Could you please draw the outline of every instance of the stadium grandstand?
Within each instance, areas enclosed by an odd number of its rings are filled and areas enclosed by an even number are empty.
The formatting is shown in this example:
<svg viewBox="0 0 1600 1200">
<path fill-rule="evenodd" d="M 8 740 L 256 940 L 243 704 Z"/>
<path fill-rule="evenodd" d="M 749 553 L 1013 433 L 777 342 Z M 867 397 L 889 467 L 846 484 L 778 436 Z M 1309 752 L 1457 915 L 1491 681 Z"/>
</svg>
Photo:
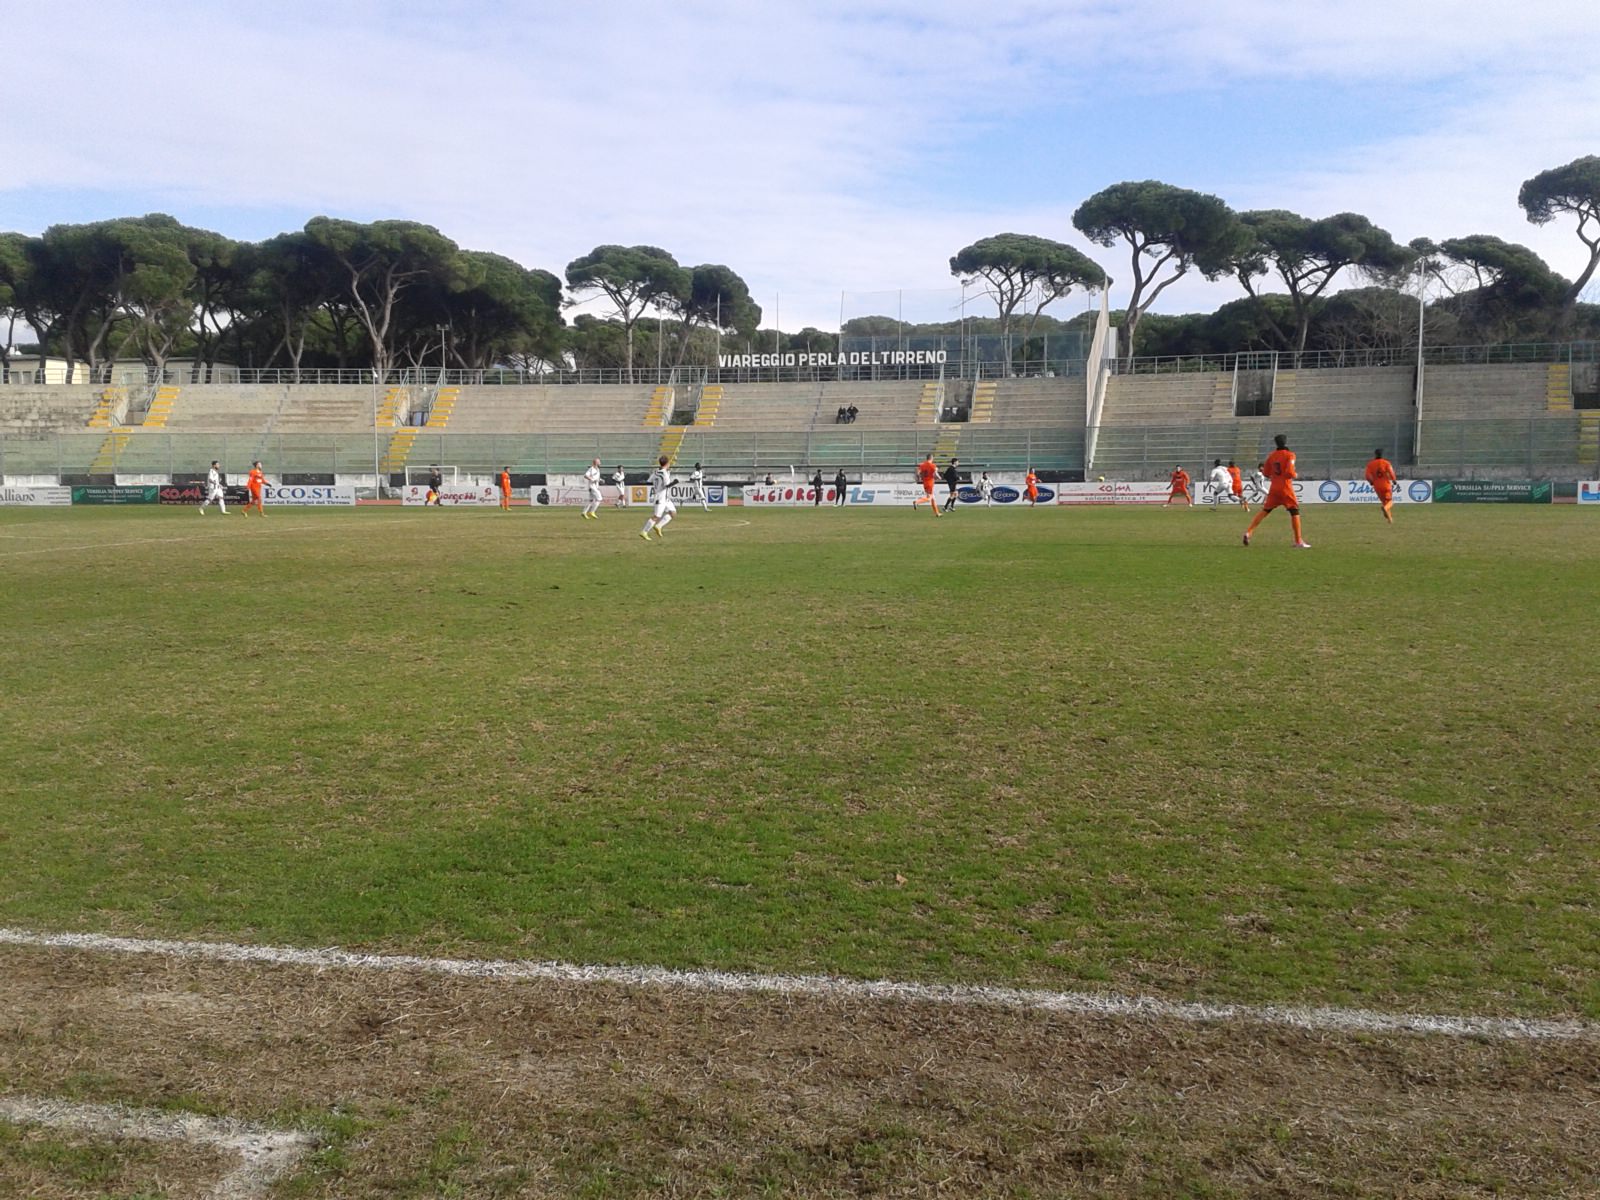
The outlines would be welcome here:
<svg viewBox="0 0 1600 1200">
<path fill-rule="evenodd" d="M 190 383 L 175 375 L 125 387 L 8 382 L 0 391 L 0 474 L 9 482 L 130 480 L 149 483 L 192 477 L 214 458 L 235 474 L 259 457 L 287 481 L 398 485 L 417 467 L 448 462 L 464 475 L 489 476 L 506 465 L 522 476 L 578 474 L 593 458 L 638 469 L 662 453 L 705 464 L 712 477 L 734 481 L 799 466 L 899 473 L 932 449 L 936 459 L 957 455 L 972 470 L 1015 471 L 1031 466 L 1048 478 L 1161 479 L 1175 465 L 1202 466 L 1217 458 L 1253 465 L 1278 433 L 1287 433 L 1308 476 L 1357 471 L 1377 445 L 1406 470 L 1446 477 L 1593 478 L 1600 458 L 1600 346 L 1577 343 L 1514 347 L 1432 348 L 1421 365 L 1378 354 L 1241 354 L 1181 359 L 1093 359 L 1032 373 L 961 367 L 962 377 L 800 378 L 703 368 L 644 383 L 568 382 L 568 377 L 456 371 L 380 384 L 309 372 L 299 383 L 243 373 L 239 383 Z"/>
</svg>

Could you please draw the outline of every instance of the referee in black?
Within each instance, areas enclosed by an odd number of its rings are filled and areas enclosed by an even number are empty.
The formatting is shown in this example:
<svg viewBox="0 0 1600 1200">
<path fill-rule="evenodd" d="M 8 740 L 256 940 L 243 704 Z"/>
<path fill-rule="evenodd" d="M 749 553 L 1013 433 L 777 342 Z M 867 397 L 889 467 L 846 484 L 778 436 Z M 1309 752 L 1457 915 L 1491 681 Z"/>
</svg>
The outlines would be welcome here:
<svg viewBox="0 0 1600 1200">
<path fill-rule="evenodd" d="M 953 456 L 941 476 L 949 489 L 949 493 L 944 506 L 944 512 L 951 512 L 955 507 L 957 502 L 960 483 L 959 460 Z"/>
</svg>

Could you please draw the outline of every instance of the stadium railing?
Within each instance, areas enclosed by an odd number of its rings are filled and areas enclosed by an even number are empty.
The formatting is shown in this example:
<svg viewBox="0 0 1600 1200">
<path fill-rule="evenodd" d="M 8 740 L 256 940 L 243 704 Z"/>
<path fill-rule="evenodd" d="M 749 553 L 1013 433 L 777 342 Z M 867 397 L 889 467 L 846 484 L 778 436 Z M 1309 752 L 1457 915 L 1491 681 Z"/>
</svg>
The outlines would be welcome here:
<svg viewBox="0 0 1600 1200">
<path fill-rule="evenodd" d="M 388 371 L 380 380 L 371 368 L 208 368 L 185 365 L 142 373 L 144 384 L 361 385 L 373 388 L 399 386 L 558 386 L 580 384 L 660 385 L 746 382 L 867 381 L 954 378 L 970 379 L 1083 377 L 1087 345 L 1070 358 L 1059 354 L 996 358 L 984 339 L 970 339 L 967 353 L 952 352 L 945 363 L 900 365 L 725 368 L 707 364 L 666 367 L 548 369 L 544 370 L 407 368 Z M 1418 354 L 1414 344 L 1298 352 L 1261 350 L 1199 355 L 1106 357 L 1105 365 L 1118 374 L 1143 374 L 1414 365 Z M 1600 363 L 1600 341 L 1424 346 L 1424 365 L 1515 363 Z M 140 369 L 121 362 L 90 371 L 86 364 L 77 364 L 73 384 L 130 386 L 141 382 Z M 35 371 L 0 371 L 0 384 L 54 386 Z M 961 340 L 951 336 L 944 343 L 959 348 Z"/>
<path fill-rule="evenodd" d="M 270 477 L 313 475 L 375 475 L 392 433 L 246 432 L 176 432 L 132 430 L 127 438 L 112 438 L 107 430 L 77 430 L 37 436 L 0 436 L 0 476 L 17 477 L 104 475 L 186 477 L 202 474 L 213 458 L 230 474 L 245 472 L 253 460 L 261 458 Z M 679 465 L 699 461 L 718 472 L 755 475 L 791 467 L 824 465 L 853 471 L 907 468 L 931 450 L 935 429 L 960 429 L 957 452 L 967 463 L 992 469 L 1082 469 L 1082 428 L 934 427 L 927 429 L 878 430 L 823 426 L 813 430 L 768 432 L 687 429 L 674 455 Z M 662 439 L 660 431 L 573 433 L 458 433 L 422 431 L 411 446 L 407 464 L 451 463 L 464 475 L 491 476 L 507 465 L 516 473 L 578 474 L 597 456 L 608 469 L 619 462 L 632 471 L 643 469 L 659 455 Z"/>
</svg>

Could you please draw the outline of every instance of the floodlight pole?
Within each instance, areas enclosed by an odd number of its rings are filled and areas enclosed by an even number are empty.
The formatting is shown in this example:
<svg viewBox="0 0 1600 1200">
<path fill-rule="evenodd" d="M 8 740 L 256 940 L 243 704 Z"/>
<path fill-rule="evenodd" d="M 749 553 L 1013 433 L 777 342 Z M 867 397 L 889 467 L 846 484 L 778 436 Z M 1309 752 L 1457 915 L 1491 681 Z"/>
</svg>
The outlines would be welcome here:
<svg viewBox="0 0 1600 1200">
<path fill-rule="evenodd" d="M 838 338 L 836 348 L 836 380 L 843 380 L 843 344 L 844 340 L 843 329 L 845 318 L 846 292 L 842 288 L 841 293 Z"/>
<path fill-rule="evenodd" d="M 375 499 L 381 500 L 384 496 L 380 471 L 379 436 L 379 415 L 378 384 L 375 372 L 372 378 L 373 442 Z"/>
<path fill-rule="evenodd" d="M 1422 446 L 1424 383 L 1424 343 L 1426 256 L 1421 256 L 1418 261 L 1418 338 L 1414 402 L 1413 464 L 1420 460 Z"/>
</svg>

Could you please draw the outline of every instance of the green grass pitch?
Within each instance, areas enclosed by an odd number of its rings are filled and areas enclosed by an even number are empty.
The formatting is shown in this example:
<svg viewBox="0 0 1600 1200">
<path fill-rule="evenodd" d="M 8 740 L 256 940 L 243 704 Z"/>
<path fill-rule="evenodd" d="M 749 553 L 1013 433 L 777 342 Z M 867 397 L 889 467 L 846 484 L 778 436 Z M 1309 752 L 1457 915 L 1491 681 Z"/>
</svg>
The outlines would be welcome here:
<svg viewBox="0 0 1600 1200">
<path fill-rule="evenodd" d="M 1600 593 L 1600 515 L 1571 508 L 1404 508 L 1389 529 L 1372 508 L 1307 508 L 1308 553 L 1293 553 L 1281 513 L 1242 548 L 1240 514 L 1129 509 L 963 511 L 937 523 L 924 510 L 718 511 L 687 507 L 659 545 L 639 541 L 640 510 L 582 522 L 574 511 L 275 510 L 264 520 L 178 510 L 0 510 L 7 669 L 0 678 L 0 925 L 447 953 L 1151 992 L 1169 997 L 1600 1017 L 1596 890 L 1596 606 Z"/>
</svg>

